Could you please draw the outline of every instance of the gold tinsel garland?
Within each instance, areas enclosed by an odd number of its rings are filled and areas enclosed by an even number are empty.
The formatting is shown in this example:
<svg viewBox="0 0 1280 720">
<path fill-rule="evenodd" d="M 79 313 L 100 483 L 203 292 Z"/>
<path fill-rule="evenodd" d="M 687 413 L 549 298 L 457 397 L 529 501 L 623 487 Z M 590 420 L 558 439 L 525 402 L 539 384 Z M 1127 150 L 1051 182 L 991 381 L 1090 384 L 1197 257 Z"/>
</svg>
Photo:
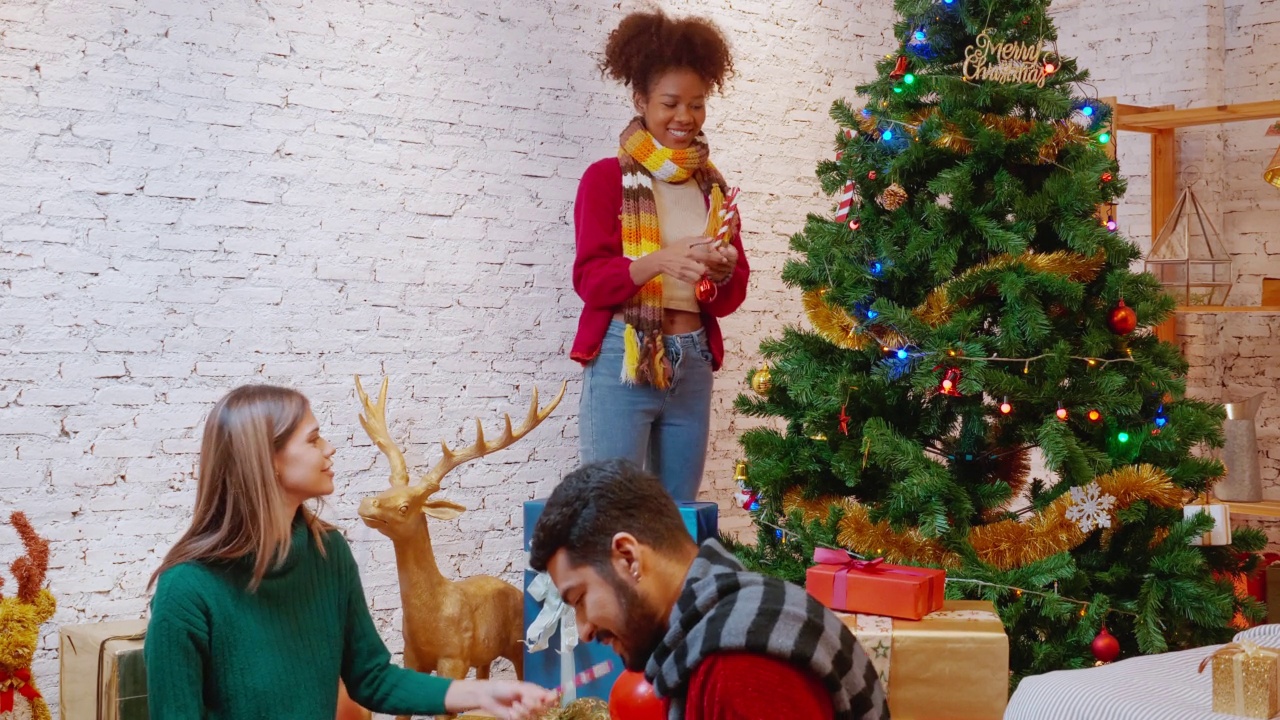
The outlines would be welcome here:
<svg viewBox="0 0 1280 720">
<path fill-rule="evenodd" d="M 786 513 L 799 509 L 807 520 L 825 520 L 831 507 L 839 507 L 845 513 L 838 526 L 837 542 L 858 554 L 883 556 L 887 561 L 956 568 L 962 562 L 958 555 L 945 549 L 937 540 L 925 537 L 915 528 L 895 533 L 887 522 L 871 523 L 867 508 L 851 498 L 835 496 L 808 500 L 797 487 L 784 494 L 783 508 Z M 1065 515 L 1072 502 L 1070 494 L 1064 494 L 1027 522 L 1009 519 L 972 528 L 967 539 L 980 560 L 1003 570 L 1017 568 L 1078 546 L 1088 536 Z M 1144 464 L 1120 469 L 1094 478 L 1101 492 L 1115 497 L 1117 511 L 1142 499 L 1160 507 L 1177 507 L 1182 505 L 1182 493 L 1160 469 Z"/>
<path fill-rule="evenodd" d="M 946 322 L 959 305 L 958 301 L 950 297 L 950 290 L 955 284 L 964 282 L 981 273 L 1020 265 L 1034 271 L 1064 275 L 1079 283 L 1092 280 L 1105 264 L 1105 256 L 1100 252 L 1091 257 L 1065 251 L 1056 251 L 1049 253 L 1024 253 L 1018 256 L 1003 254 L 985 263 L 973 267 L 939 286 L 928 295 L 922 304 L 913 310 L 913 314 L 928 326 L 936 327 Z M 811 323 L 819 335 L 838 347 L 859 351 L 873 340 L 861 332 L 861 323 L 846 311 L 825 301 L 826 288 L 802 293 L 802 305 Z M 897 347 L 906 343 L 905 338 L 895 331 L 885 329 L 877 341 L 888 347 Z"/>
<path fill-rule="evenodd" d="M 553 709 L 538 718 L 538 720 L 610 720 L 610 715 L 607 703 L 603 700 L 596 698 L 583 698 L 575 701 L 566 707 Z"/>
<path fill-rule="evenodd" d="M 965 283 L 977 275 L 995 270 L 1005 270 L 1020 265 L 1031 271 L 1063 275 L 1077 282 L 1087 282 L 1095 278 L 1105 263 L 1105 255 L 1100 252 L 1091 257 L 1067 251 L 1056 251 L 1048 253 L 1027 252 L 1017 256 L 1006 254 L 999 255 L 983 264 L 972 267 L 935 288 L 914 311 L 915 316 L 931 327 L 936 327 L 946 322 L 957 307 L 960 299 L 950 298 L 950 289 L 957 285 Z"/>
<path fill-rule="evenodd" d="M 859 321 L 849 313 L 841 308 L 833 306 L 825 301 L 826 288 L 802 293 L 802 305 L 811 323 L 819 335 L 838 347 L 853 350 L 862 350 L 868 343 L 883 342 L 887 346 L 896 346 L 905 342 L 905 338 L 896 331 L 885 329 L 878 340 L 863 333 Z"/>
</svg>

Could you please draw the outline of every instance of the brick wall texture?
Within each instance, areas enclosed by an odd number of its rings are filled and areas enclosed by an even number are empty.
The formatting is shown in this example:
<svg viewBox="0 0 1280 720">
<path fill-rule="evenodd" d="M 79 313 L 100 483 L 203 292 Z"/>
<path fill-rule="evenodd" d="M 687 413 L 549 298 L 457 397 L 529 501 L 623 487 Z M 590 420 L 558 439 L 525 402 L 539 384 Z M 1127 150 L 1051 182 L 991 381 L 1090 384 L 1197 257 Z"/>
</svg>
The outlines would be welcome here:
<svg viewBox="0 0 1280 720">
<path fill-rule="evenodd" d="M 613 154 L 631 105 L 621 88 L 601 78 L 595 58 L 610 28 L 634 3 L 502 0 L 487 3 L 317 0 L 5 0 L 0 8 L 0 508 L 22 508 L 53 545 L 49 581 L 61 607 L 45 630 L 35 670 L 46 697 L 58 698 L 57 625 L 145 616 L 148 576 L 190 517 L 200 428 L 211 403 L 236 384 L 266 382 L 295 386 L 311 398 L 325 434 L 337 447 L 338 489 L 323 514 L 343 527 L 354 548 L 376 619 L 393 652 L 400 648 L 399 599 L 390 542 L 357 522 L 356 504 L 386 486 L 386 466 L 357 423 L 353 374 L 372 385 L 389 375 L 392 428 L 412 466 L 423 470 L 436 460 L 439 440 L 466 441 L 477 416 L 495 433 L 503 411 L 522 412 L 535 386 L 545 398 L 569 381 L 560 410 L 517 446 L 453 472 L 440 494 L 469 508 L 459 520 L 432 524 L 436 553 L 447 575 L 498 574 L 518 584 L 522 563 L 520 502 L 546 493 L 576 462 L 579 367 L 566 358 L 580 304 L 570 285 L 572 203 L 578 178 L 590 161 Z M 889 0 L 670 0 L 669 12 L 710 14 L 731 37 L 739 74 L 710 106 L 707 128 L 716 161 L 741 188 L 746 246 L 755 272 L 748 302 L 725 323 L 729 358 L 718 379 L 705 497 L 721 504 L 727 529 L 749 530 L 748 518 L 731 507 L 736 439 L 747 423 L 730 409 L 764 338 L 801 319 L 798 297 L 778 280 L 788 240 L 810 212 L 828 212 L 834 203 L 819 192 L 812 168 L 833 151 L 829 104 L 872 76 L 874 60 L 894 47 Z M 1065 0 L 1056 6 L 1060 49 L 1093 70 L 1097 94 L 1135 103 L 1193 105 L 1280 97 L 1278 0 L 1144 0 L 1116 5 L 1093 0 Z M 1257 301 L 1259 277 L 1280 277 L 1280 197 L 1258 177 L 1277 141 L 1262 136 L 1263 122 L 1187 131 L 1180 147 L 1184 163 L 1198 166 L 1242 277 L 1239 302 Z M 1118 148 L 1132 190 L 1119 215 L 1130 237 L 1149 243 L 1146 139 L 1124 134 Z M 12 530 L 0 525 L 0 563 L 20 552 Z"/>
</svg>

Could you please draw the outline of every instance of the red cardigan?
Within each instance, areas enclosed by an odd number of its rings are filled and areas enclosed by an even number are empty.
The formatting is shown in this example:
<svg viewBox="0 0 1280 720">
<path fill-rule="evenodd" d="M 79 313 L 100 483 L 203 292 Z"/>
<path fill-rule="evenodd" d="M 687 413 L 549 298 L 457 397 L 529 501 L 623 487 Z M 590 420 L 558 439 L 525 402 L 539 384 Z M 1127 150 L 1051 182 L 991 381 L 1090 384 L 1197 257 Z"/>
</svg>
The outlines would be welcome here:
<svg viewBox="0 0 1280 720">
<path fill-rule="evenodd" d="M 834 720 L 834 710 L 830 694 L 813 674 L 778 658 L 741 652 L 714 654 L 702 661 L 694 671 L 689 683 L 686 699 L 686 720 L 776 720 L 787 718 L 801 720 Z"/>
<path fill-rule="evenodd" d="M 570 357 L 585 366 L 598 355 L 612 317 L 641 287 L 633 282 L 629 273 L 631 260 L 623 256 L 621 235 L 622 173 L 618 159 L 614 157 L 597 161 L 587 168 L 579 184 L 574 211 L 576 253 L 573 271 L 574 288 L 584 303 Z M 745 299 L 749 275 L 748 262 L 738 233 L 731 239 L 739 254 L 738 261 L 728 282 L 719 287 L 717 297 L 709 303 L 700 303 L 701 315 L 713 361 L 713 369 L 719 369 L 723 359 L 723 340 L 717 319 L 735 311 Z"/>
</svg>

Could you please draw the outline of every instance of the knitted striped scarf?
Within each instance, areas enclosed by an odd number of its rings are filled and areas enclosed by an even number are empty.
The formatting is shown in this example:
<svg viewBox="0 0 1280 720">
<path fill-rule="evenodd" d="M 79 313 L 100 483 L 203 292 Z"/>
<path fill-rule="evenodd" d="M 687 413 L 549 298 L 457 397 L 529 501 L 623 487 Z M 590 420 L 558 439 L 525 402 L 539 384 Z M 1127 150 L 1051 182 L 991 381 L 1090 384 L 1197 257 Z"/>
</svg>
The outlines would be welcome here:
<svg viewBox="0 0 1280 720">
<path fill-rule="evenodd" d="M 698 665 L 709 656 L 720 651 L 741 651 L 770 655 L 812 672 L 830 693 L 836 720 L 888 720 L 887 700 L 876 670 L 845 624 L 801 588 L 778 579 L 748 572 L 719 542 L 710 539 L 702 544 L 669 620 L 667 633 L 647 663 L 645 674 L 659 695 L 670 700 L 668 720 L 684 720 L 688 683 Z"/>
<path fill-rule="evenodd" d="M 708 158 L 710 151 L 704 135 L 700 133 L 688 149 L 670 149 L 661 145 L 644 126 L 641 118 L 636 116 L 621 134 L 619 156 L 622 173 L 623 198 L 621 212 L 623 255 L 634 260 L 661 249 L 662 245 L 653 186 L 654 178 L 677 185 L 693 178 L 709 201 L 707 236 L 715 237 L 726 181 Z M 629 385 L 650 385 L 663 390 L 669 386 L 671 371 L 662 343 L 662 276 L 658 275 L 647 282 L 624 306 L 623 314 L 626 325 L 622 382 Z"/>
</svg>

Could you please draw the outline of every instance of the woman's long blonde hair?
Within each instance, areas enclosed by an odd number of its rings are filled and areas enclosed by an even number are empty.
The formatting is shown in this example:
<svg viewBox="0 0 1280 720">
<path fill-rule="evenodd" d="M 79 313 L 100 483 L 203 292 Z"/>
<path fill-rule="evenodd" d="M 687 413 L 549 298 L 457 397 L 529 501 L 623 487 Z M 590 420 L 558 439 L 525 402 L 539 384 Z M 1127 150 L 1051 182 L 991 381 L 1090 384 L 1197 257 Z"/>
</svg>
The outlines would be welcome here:
<svg viewBox="0 0 1280 720">
<path fill-rule="evenodd" d="M 164 571 L 184 562 L 198 560 L 232 560 L 253 556 L 254 564 L 248 591 L 254 592 L 267 572 L 287 557 L 291 546 L 291 522 L 283 518 L 284 495 L 275 474 L 273 460 L 304 418 L 310 406 L 306 398 L 295 390 L 267 385 L 245 385 L 233 390 L 216 403 L 207 419 L 202 440 L 196 503 L 191 526 L 167 554 L 149 582 L 153 584 Z M 305 507 L 301 510 L 316 542 L 323 554 L 322 533 L 332 528 Z"/>
</svg>

